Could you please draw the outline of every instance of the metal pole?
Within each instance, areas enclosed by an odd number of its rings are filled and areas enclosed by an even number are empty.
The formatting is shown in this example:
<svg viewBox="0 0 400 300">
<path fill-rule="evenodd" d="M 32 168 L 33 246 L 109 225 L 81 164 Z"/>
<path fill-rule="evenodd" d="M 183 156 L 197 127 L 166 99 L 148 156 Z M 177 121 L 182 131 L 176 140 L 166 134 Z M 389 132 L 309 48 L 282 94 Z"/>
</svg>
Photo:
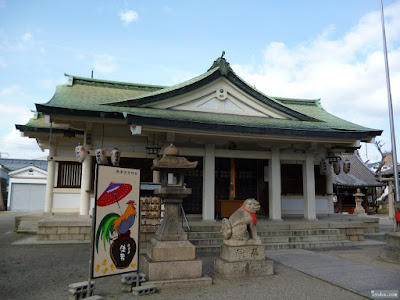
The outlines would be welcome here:
<svg viewBox="0 0 400 300">
<path fill-rule="evenodd" d="M 90 254 L 89 267 L 89 273 L 88 280 L 87 293 L 86 297 L 89 298 L 91 295 L 91 283 L 93 275 L 92 276 L 93 268 L 93 253 Z M 94 235 L 93 233 L 95 229 L 95 207 L 93 207 L 92 210 L 92 219 L 91 238 L 91 252 L 93 252 L 94 246 Z"/>
<path fill-rule="evenodd" d="M 88 299 L 91 295 L 91 283 L 93 276 L 94 253 L 94 236 L 95 232 L 96 216 L 96 209 L 97 199 L 98 193 L 97 195 L 98 185 L 97 179 L 98 177 L 98 165 L 96 162 L 95 169 L 95 176 L 94 180 L 95 192 L 95 199 L 94 206 L 92 209 L 92 216 L 91 237 L 91 245 L 90 249 L 91 253 L 90 252 L 89 269 L 88 283 L 87 292 L 87 297 Z"/>
<path fill-rule="evenodd" d="M 383 39 L 383 43 L 385 63 L 386 76 L 387 88 L 388 101 L 389 113 L 390 122 L 391 136 L 392 151 L 393 163 L 394 181 L 395 185 L 395 202 L 400 202 L 399 193 L 399 179 L 397 161 L 397 153 L 396 148 L 395 133 L 393 115 L 393 110 L 391 94 L 390 79 L 389 70 L 386 41 L 385 28 L 384 17 L 383 2 L 384 1 L 380 0 L 381 12 L 382 33 Z M 396 231 L 396 221 L 394 218 L 394 231 Z"/>
</svg>

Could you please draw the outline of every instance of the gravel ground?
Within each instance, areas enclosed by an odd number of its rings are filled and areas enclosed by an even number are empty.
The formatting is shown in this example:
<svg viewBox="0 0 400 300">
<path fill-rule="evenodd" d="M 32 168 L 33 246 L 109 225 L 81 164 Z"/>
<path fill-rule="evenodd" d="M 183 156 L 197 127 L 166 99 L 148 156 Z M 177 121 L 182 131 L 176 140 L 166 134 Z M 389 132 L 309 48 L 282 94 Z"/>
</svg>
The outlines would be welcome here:
<svg viewBox="0 0 400 300">
<path fill-rule="evenodd" d="M 27 237 L 28 236 L 13 233 L 13 222 L 15 214 L 8 212 L 0 212 L 0 299 L 30 299 L 68 299 L 68 284 L 87 280 L 88 272 L 88 263 L 90 255 L 90 246 L 86 244 L 58 245 L 12 245 L 13 242 Z M 213 261 L 215 256 L 210 255 L 198 257 L 203 260 L 203 273 L 213 278 L 213 285 L 209 287 L 189 288 L 164 288 L 155 294 L 140 296 L 141 299 L 243 299 L 247 298 L 256 299 L 366 299 L 361 296 L 353 293 L 275 262 L 275 275 L 273 276 L 244 279 L 227 280 L 216 277 L 213 273 Z M 390 264 L 380 260 L 379 255 L 383 248 L 381 245 L 372 247 L 353 248 L 345 250 L 333 250 L 323 251 L 327 254 L 351 260 L 363 258 L 363 263 L 376 263 L 375 267 L 390 268 L 395 272 L 400 272 L 400 265 L 390 266 Z M 137 299 L 133 295 L 120 292 L 120 276 L 109 277 L 96 279 L 95 294 L 100 295 L 107 299 Z M 374 260 L 369 259 L 373 256 Z"/>
</svg>

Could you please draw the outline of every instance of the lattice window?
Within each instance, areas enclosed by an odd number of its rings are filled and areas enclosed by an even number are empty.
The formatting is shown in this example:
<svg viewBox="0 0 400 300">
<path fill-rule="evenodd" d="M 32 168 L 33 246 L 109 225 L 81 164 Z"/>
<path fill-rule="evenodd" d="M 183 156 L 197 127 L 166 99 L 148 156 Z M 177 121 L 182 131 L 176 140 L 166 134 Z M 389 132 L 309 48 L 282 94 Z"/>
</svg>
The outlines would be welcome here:
<svg viewBox="0 0 400 300">
<path fill-rule="evenodd" d="M 59 162 L 58 174 L 57 187 L 62 188 L 79 188 L 81 185 L 82 164 L 75 162 Z"/>
</svg>

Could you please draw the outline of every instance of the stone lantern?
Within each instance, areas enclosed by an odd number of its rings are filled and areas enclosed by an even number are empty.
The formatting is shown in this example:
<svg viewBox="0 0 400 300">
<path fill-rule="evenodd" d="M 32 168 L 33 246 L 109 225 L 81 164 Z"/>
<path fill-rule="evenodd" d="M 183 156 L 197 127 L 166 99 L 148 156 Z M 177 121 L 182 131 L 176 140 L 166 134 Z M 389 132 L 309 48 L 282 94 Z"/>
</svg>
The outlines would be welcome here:
<svg viewBox="0 0 400 300">
<path fill-rule="evenodd" d="M 356 196 L 355 197 L 356 206 L 354 210 L 354 214 L 358 215 L 359 216 L 365 216 L 367 215 L 363 207 L 362 206 L 363 198 L 361 198 L 365 196 L 363 193 L 362 194 L 360 188 L 358 188 L 356 193 L 352 196 Z"/>
<path fill-rule="evenodd" d="M 184 185 L 184 174 L 186 170 L 193 169 L 197 167 L 198 162 L 190 162 L 185 158 L 179 156 L 179 149 L 172 144 L 164 150 L 164 155 L 161 159 L 153 161 L 153 170 L 160 171 L 161 183 L 161 187 L 155 190 L 154 194 L 159 197 L 162 198 L 165 206 L 165 217 L 156 234 L 156 239 L 160 241 L 178 241 L 187 240 L 187 236 L 180 225 L 178 214 L 179 214 L 181 204 L 184 198 L 188 197 L 192 192 L 191 188 L 186 188 Z"/>
<path fill-rule="evenodd" d="M 193 190 L 186 188 L 184 182 L 184 175 L 185 171 L 196 168 L 198 162 L 189 162 L 185 157 L 180 157 L 178 148 L 171 144 L 170 146 L 165 149 L 163 157 L 153 161 L 153 170 L 158 170 L 161 174 L 161 187 L 154 191 L 155 195 L 162 198 L 165 206 L 165 215 L 163 220 L 153 239 L 147 244 L 147 255 L 142 255 L 142 267 L 149 280 L 158 282 L 168 281 L 170 285 L 173 281 L 177 283 L 190 279 L 191 284 L 211 285 L 212 281 L 210 277 L 202 277 L 202 261 L 195 258 L 195 246 L 189 242 L 186 233 L 184 232 L 180 222 L 179 213 L 183 199 L 189 196 Z"/>
</svg>

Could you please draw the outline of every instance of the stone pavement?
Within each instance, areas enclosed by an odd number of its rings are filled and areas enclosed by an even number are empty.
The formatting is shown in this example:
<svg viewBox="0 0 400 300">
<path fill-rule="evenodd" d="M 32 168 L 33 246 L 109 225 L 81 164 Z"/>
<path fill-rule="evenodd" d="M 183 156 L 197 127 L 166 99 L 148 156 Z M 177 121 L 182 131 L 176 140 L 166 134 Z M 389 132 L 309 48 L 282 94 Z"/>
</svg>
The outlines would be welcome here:
<svg viewBox="0 0 400 300">
<path fill-rule="evenodd" d="M 383 261 L 380 256 L 385 250 L 383 242 L 358 243 L 355 247 L 322 249 L 308 251 L 304 250 L 266 251 L 267 256 L 276 261 L 274 276 L 228 280 L 215 276 L 213 265 L 214 259 L 218 254 L 199 256 L 203 263 L 203 274 L 213 278 L 213 285 L 206 288 L 202 287 L 170 288 L 161 289 L 158 293 L 140 297 L 147 300 L 170 299 L 295 299 L 363 299 L 371 297 L 371 289 L 400 290 L 400 264 Z M 43 300 L 58 299 L 68 299 L 68 284 L 86 280 L 88 271 L 89 244 L 54 245 L 49 243 L 33 244 L 26 242 L 31 236 L 16 234 L 13 230 L 13 214 L 0 212 L 0 290 L 0 299 L 39 299 Z M 107 299 L 139 299 L 131 294 L 121 293 L 120 276 L 112 276 L 96 279 L 95 293 Z"/>
<path fill-rule="evenodd" d="M 267 251 L 267 257 L 286 266 L 333 284 L 337 286 L 353 292 L 367 297 L 371 297 L 371 290 L 396 290 L 400 293 L 400 275 L 392 272 L 368 265 L 339 258 L 324 254 L 306 250 L 298 249 L 293 250 Z"/>
</svg>

